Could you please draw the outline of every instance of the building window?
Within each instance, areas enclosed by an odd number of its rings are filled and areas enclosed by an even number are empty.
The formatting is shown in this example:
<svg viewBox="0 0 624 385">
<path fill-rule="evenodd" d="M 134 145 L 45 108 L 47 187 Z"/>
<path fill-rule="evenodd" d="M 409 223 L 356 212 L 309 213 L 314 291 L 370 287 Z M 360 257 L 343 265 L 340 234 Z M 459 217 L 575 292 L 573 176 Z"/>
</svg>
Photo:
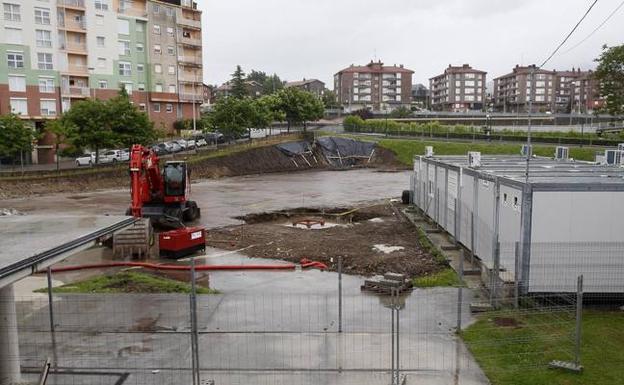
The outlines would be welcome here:
<svg viewBox="0 0 624 385">
<path fill-rule="evenodd" d="M 174 84 L 170 84 L 168 87 L 169 94 L 170 93 L 176 93 L 176 86 Z"/>
<path fill-rule="evenodd" d="M 138 83 L 137 88 L 140 91 L 144 91 L 145 89 L 145 83 Z"/>
<path fill-rule="evenodd" d="M 166 12 L 167 16 L 172 17 L 173 15 L 173 8 L 166 8 Z"/>
<path fill-rule="evenodd" d="M 96 15 L 96 25 L 101 26 L 105 25 L 104 24 L 104 16 L 102 15 Z"/>
<path fill-rule="evenodd" d="M 174 28 L 172 27 L 167 27 L 167 34 L 172 37 L 174 36 Z"/>
<path fill-rule="evenodd" d="M 153 13 L 155 14 L 159 14 L 160 12 L 160 8 L 159 4 L 153 4 Z"/>
<path fill-rule="evenodd" d="M 160 25 L 154 25 L 153 28 L 153 33 L 159 35 L 161 34 L 161 30 Z"/>
<path fill-rule="evenodd" d="M 108 4 L 108 0 L 96 0 L 94 1 L 95 9 L 98 10 L 107 11 L 109 8 Z"/>
<path fill-rule="evenodd" d="M 5 40 L 7 44 L 23 44 L 22 34 L 22 30 L 17 28 L 12 28 L 6 27 L 5 29 L 5 33 L 6 37 Z"/>
<path fill-rule="evenodd" d="M 52 55 L 51 53 L 37 53 L 38 63 L 38 69 L 45 70 L 52 70 L 53 68 Z"/>
<path fill-rule="evenodd" d="M 154 47 L 154 53 L 157 54 L 161 54 L 162 52 L 162 50 L 161 45 L 157 44 L 155 44 Z"/>
<path fill-rule="evenodd" d="M 55 89 L 54 84 L 54 79 L 50 78 L 39 78 L 38 82 L 39 88 L 39 92 L 44 93 L 54 93 Z"/>
<path fill-rule="evenodd" d="M 36 24 L 45 25 L 50 25 L 50 11 L 49 9 L 39 8 L 35 8 L 34 12 L 35 14 L 35 22 Z"/>
<path fill-rule="evenodd" d="M 119 47 L 119 55 L 126 56 L 130 56 L 130 42 L 128 41 L 120 41 L 122 40 L 118 41 Z"/>
<path fill-rule="evenodd" d="M 142 43 L 137 43 L 136 46 L 136 51 L 139 52 L 144 52 L 144 44 Z"/>
<path fill-rule="evenodd" d="M 11 112 L 20 115 L 28 115 L 27 100 L 26 98 L 10 98 L 10 102 Z"/>
<path fill-rule="evenodd" d="M 161 112 L 160 111 L 160 103 L 154 103 L 153 106 L 153 111 L 157 113 Z"/>
<path fill-rule="evenodd" d="M 8 76 L 9 86 L 9 91 L 18 92 L 26 92 L 26 80 L 25 76 L 15 75 L 10 75 Z"/>
<path fill-rule="evenodd" d="M 46 100 L 44 99 L 40 101 L 40 112 L 42 116 L 55 116 L 56 114 L 56 100 Z"/>
<path fill-rule="evenodd" d="M 4 19 L 8 21 L 21 21 L 20 9 L 20 5 L 16 4 L 6 3 L 3 4 L 4 12 Z"/>
<path fill-rule="evenodd" d="M 167 47 L 168 53 L 168 54 L 173 56 L 174 54 L 175 56 L 175 50 L 173 46 L 169 46 Z"/>
<path fill-rule="evenodd" d="M 162 84 L 159 83 L 155 85 L 155 92 L 163 92 L 163 88 Z"/>
<path fill-rule="evenodd" d="M 161 74 L 162 72 L 162 65 L 160 64 L 155 64 L 154 67 L 154 72 L 158 74 Z"/>
<path fill-rule="evenodd" d="M 105 68 L 106 66 L 106 58 L 98 58 L 97 60 L 97 64 L 98 68 Z"/>
<path fill-rule="evenodd" d="M 171 103 L 167 103 L 166 106 L 166 112 L 168 113 L 172 113 L 173 111 L 173 105 Z"/>
<path fill-rule="evenodd" d="M 136 24 L 136 32 L 140 32 L 141 33 L 145 31 L 144 22 L 137 21 Z"/>
<path fill-rule="evenodd" d="M 9 68 L 24 68 L 24 58 L 23 53 L 12 52 L 8 52 L 7 55 L 7 63 Z"/>
<path fill-rule="evenodd" d="M 99 80 L 98 83 L 98 87 L 101 89 L 107 89 L 108 87 L 107 81 L 105 80 Z"/>
<path fill-rule="evenodd" d="M 132 72 L 131 67 L 131 63 L 127 62 L 119 62 L 119 75 L 124 76 L 131 76 Z"/>
<path fill-rule="evenodd" d="M 42 48 L 50 48 L 52 47 L 51 36 L 51 32 L 46 30 L 36 30 L 36 46 Z"/>
<path fill-rule="evenodd" d="M 137 66 L 137 72 L 144 72 L 144 64 L 140 63 L 138 63 Z"/>
<path fill-rule="evenodd" d="M 117 18 L 118 34 L 129 35 L 129 20 L 125 19 L 118 19 Z"/>
<path fill-rule="evenodd" d="M 132 83 L 120 83 L 120 89 L 125 89 L 128 95 L 131 95 L 133 91 L 133 87 Z"/>
<path fill-rule="evenodd" d="M 146 111 L 146 104 L 144 103 L 140 103 L 139 106 L 139 111 L 143 111 L 142 112 Z"/>
<path fill-rule="evenodd" d="M 104 48 L 105 46 L 105 37 L 101 36 L 97 36 L 96 39 L 98 48 L 99 47 Z"/>
<path fill-rule="evenodd" d="M 173 65 L 169 65 L 168 68 L 168 74 L 172 75 L 175 74 L 175 66 Z"/>
</svg>

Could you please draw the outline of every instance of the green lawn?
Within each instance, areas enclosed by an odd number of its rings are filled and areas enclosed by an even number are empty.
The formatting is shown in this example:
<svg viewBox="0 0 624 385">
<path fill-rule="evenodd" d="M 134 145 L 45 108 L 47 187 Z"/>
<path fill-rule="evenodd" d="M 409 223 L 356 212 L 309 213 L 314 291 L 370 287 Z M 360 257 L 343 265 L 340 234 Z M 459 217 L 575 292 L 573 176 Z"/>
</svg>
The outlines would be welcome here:
<svg viewBox="0 0 624 385">
<path fill-rule="evenodd" d="M 517 326 L 497 326 L 494 322 L 495 318 L 490 314 L 481 315 L 477 321 L 461 333 L 462 337 L 493 385 L 572 385 L 583 384 L 612 385 L 624 383 L 624 311 L 614 312 L 592 310 L 586 310 L 583 315 L 581 360 L 584 370 L 582 374 L 576 374 L 557 369 L 548 369 L 547 365 L 552 360 L 572 360 L 574 323 L 573 314 L 536 314 L 511 316 L 519 322 Z"/>
<path fill-rule="evenodd" d="M 406 165 L 412 165 L 414 156 L 424 154 L 425 146 L 433 146 L 435 155 L 466 155 L 468 151 L 478 151 L 483 154 L 496 155 L 520 155 L 521 143 L 516 144 L 500 143 L 474 142 L 476 143 L 460 142 L 426 141 L 414 140 L 391 139 L 383 139 L 379 141 L 379 145 L 394 152 L 399 160 Z M 570 157 L 579 160 L 593 161 L 598 148 L 578 147 L 569 146 L 570 150 Z M 556 146 L 540 145 L 533 145 L 533 151 L 534 155 L 552 157 L 554 154 Z"/>
<path fill-rule="evenodd" d="M 85 280 L 53 288 L 54 293 L 152 293 L 190 293 L 192 288 L 190 284 L 151 274 L 133 271 L 123 271 L 117 273 L 98 276 Z M 199 286 L 196 289 L 198 294 L 215 294 L 219 291 Z M 47 288 L 37 289 L 37 292 L 47 292 Z"/>
<path fill-rule="evenodd" d="M 412 282 L 415 287 L 426 288 L 430 287 L 449 286 L 456 287 L 462 285 L 462 283 L 455 271 L 449 267 L 436 273 L 429 275 L 416 278 L 413 279 Z"/>
</svg>

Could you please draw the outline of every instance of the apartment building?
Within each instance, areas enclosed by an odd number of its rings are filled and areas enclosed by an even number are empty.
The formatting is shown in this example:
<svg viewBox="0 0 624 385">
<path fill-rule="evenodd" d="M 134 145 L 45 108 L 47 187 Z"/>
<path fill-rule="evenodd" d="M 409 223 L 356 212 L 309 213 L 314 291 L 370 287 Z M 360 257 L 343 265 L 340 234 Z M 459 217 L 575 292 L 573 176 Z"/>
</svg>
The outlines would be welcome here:
<svg viewBox="0 0 624 385">
<path fill-rule="evenodd" d="M 340 71 L 334 75 L 334 90 L 338 100 L 346 112 L 364 109 L 372 110 L 373 112 L 390 111 L 400 106 L 409 107 L 411 102 L 412 75 L 414 71 L 407 69 L 402 65 L 385 66 L 381 61 L 375 62 L 371 61 L 368 65 L 360 66 L 352 65 Z"/>
<path fill-rule="evenodd" d="M 320 98 L 322 97 L 325 91 L 325 83 L 317 79 L 305 79 L 300 81 L 296 81 L 286 82 L 284 86 L 285 88 L 294 87 L 304 91 L 309 92 Z"/>
<path fill-rule="evenodd" d="M 532 97 L 532 112 L 550 112 L 569 113 L 573 108 L 573 86 L 576 80 L 583 78 L 587 79 L 591 72 L 573 68 L 569 71 L 564 71 L 537 69 L 535 65 L 527 66 L 516 66 L 512 72 L 494 79 L 494 107 L 497 111 L 508 112 L 529 112 L 529 101 Z M 531 82 L 531 72 L 535 73 Z"/>
<path fill-rule="evenodd" d="M 193 0 L 1 0 L 3 13 L 0 24 L 0 114 L 14 112 L 30 122 L 37 131 L 42 132 L 45 121 L 56 117 L 78 101 L 88 98 L 106 99 L 116 96 L 120 88 L 125 88 L 134 104 L 147 113 L 158 129 L 173 130 L 174 120 L 191 118 L 203 100 L 201 20 L 201 12 Z M 45 134 L 32 155 L 32 162 L 44 163 L 54 161 L 54 154 L 48 138 Z"/>
<path fill-rule="evenodd" d="M 486 99 L 486 72 L 472 68 L 468 63 L 461 66 L 453 66 L 449 64 L 443 73 L 434 77 L 430 78 L 430 87 L 431 109 L 439 111 L 465 112 L 471 110 L 483 110 Z"/>
<path fill-rule="evenodd" d="M 568 87 L 570 91 L 571 107 L 571 112 L 576 113 L 591 113 L 604 105 L 604 100 L 600 95 L 599 84 L 592 71 L 587 71 L 586 73 L 578 77 L 571 79 L 568 83 Z"/>
</svg>

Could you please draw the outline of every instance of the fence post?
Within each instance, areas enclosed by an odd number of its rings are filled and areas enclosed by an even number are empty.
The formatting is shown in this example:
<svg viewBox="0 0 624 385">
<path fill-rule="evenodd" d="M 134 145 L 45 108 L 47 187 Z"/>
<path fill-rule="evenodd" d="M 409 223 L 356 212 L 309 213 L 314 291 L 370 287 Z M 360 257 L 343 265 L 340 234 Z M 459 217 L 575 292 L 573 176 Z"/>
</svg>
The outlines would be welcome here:
<svg viewBox="0 0 624 385">
<path fill-rule="evenodd" d="M 520 282 L 519 282 L 521 275 L 519 270 L 521 265 L 520 262 L 520 244 L 517 240 L 514 245 L 514 258 L 515 256 L 514 265 L 514 308 L 517 309 L 519 308 L 519 293 L 520 289 L 519 288 Z"/>
<path fill-rule="evenodd" d="M 399 292 L 395 288 L 396 310 L 396 381 L 397 385 L 399 385 L 400 379 L 400 330 L 399 325 L 400 313 L 400 309 Z"/>
<path fill-rule="evenodd" d="M 475 216 L 474 211 L 471 211 L 471 219 L 470 217 L 471 225 L 470 243 L 471 245 L 471 261 L 470 259 L 471 265 L 471 269 L 475 268 L 474 267 L 474 258 L 476 250 L 475 249 L 476 230 L 475 227 Z"/>
<path fill-rule="evenodd" d="M 580 275 L 577 280 L 577 287 L 576 310 L 576 317 L 575 340 L 575 363 L 577 368 L 581 368 L 580 363 L 581 334 L 582 332 L 582 319 L 583 297 L 583 275 Z"/>
<path fill-rule="evenodd" d="M 391 311 L 391 380 L 391 384 L 395 385 L 395 320 L 394 297 L 394 288 L 391 288 L 391 303 L 390 307 Z"/>
<path fill-rule="evenodd" d="M 457 312 L 457 323 L 456 330 L 457 332 L 461 331 L 462 318 L 463 296 L 463 289 L 464 267 L 464 257 L 465 257 L 463 248 L 461 248 L 459 258 L 459 265 L 458 269 L 460 284 L 458 288 Z"/>
<path fill-rule="evenodd" d="M 342 334 L 342 256 L 338 256 L 338 332 Z"/>
<path fill-rule="evenodd" d="M 494 245 L 493 262 L 493 267 L 491 273 L 491 277 L 490 281 L 491 285 L 490 290 L 490 305 L 495 307 L 498 305 L 498 301 L 497 297 L 498 293 L 498 285 L 500 277 L 500 242 L 495 241 Z"/>
<path fill-rule="evenodd" d="M 51 334 L 55 332 L 54 318 L 53 305 L 52 280 L 52 276 L 51 267 L 48 267 L 46 271 L 47 279 L 47 290 L 48 294 L 49 312 L 49 316 L 50 328 Z"/>
<path fill-rule="evenodd" d="M 191 314 L 191 345 L 192 367 L 193 385 L 200 385 L 198 345 L 197 311 L 196 302 L 196 284 L 195 263 L 195 259 L 191 257 L 191 292 L 190 296 Z"/>
</svg>

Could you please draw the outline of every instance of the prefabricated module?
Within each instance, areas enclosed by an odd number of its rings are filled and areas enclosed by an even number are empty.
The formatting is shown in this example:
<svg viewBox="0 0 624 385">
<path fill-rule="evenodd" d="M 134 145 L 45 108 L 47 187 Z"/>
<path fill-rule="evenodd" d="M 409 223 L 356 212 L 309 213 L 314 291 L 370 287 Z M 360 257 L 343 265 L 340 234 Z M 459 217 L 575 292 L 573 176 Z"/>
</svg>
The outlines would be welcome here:
<svg viewBox="0 0 624 385">
<path fill-rule="evenodd" d="M 577 276 L 584 275 L 584 292 L 595 293 L 624 293 L 624 235 L 620 226 L 624 217 L 624 169 L 617 165 L 602 165 L 565 159 L 530 157 L 528 179 L 526 175 L 527 161 L 524 156 L 483 156 L 479 153 L 470 153 L 466 156 L 415 156 L 411 189 L 414 204 L 473 254 L 481 263 L 482 273 L 489 276 L 492 272 L 499 281 L 516 284 L 522 294 L 533 293 L 576 292 Z"/>
</svg>

